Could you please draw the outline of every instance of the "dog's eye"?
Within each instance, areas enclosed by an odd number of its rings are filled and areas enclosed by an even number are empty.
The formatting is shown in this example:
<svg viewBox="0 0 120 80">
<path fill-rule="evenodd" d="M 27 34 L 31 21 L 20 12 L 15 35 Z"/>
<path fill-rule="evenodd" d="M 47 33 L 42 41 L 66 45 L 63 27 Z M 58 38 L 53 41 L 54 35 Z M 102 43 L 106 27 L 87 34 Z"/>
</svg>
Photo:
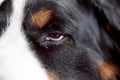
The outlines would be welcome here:
<svg viewBox="0 0 120 80">
<path fill-rule="evenodd" d="M 64 35 L 60 33 L 59 33 L 55 32 L 57 33 L 52 33 L 48 34 L 48 35 L 45 40 L 48 41 L 59 41 L 63 39 L 64 37 Z"/>
</svg>

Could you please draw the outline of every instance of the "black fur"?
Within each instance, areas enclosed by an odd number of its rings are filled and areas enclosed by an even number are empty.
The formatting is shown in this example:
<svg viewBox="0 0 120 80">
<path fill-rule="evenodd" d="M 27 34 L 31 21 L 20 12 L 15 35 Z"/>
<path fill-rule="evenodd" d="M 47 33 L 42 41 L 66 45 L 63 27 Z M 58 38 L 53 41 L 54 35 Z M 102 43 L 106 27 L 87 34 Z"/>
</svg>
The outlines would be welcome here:
<svg viewBox="0 0 120 80">
<path fill-rule="evenodd" d="M 106 0 L 102 5 L 101 1 L 89 0 L 49 0 L 51 1 L 43 0 L 39 0 L 31 1 L 33 0 L 27 2 L 29 3 L 26 5 L 25 12 L 25 19 L 23 24 L 25 32 L 27 36 L 29 41 L 33 43 L 31 45 L 33 50 L 35 50 L 37 54 L 42 61 L 47 70 L 51 70 L 59 75 L 60 79 L 63 80 L 102 80 L 102 76 L 100 74 L 99 67 L 96 61 L 103 60 L 108 63 L 111 62 L 115 65 L 119 67 L 120 65 L 120 53 L 119 49 L 120 45 L 120 39 L 118 38 L 120 34 L 119 27 L 119 21 L 120 13 L 119 9 L 120 9 L 118 0 L 114 1 L 113 0 L 114 5 L 112 5 L 110 0 Z M 35 29 L 34 25 L 32 25 L 30 19 L 29 19 L 31 15 L 32 14 L 42 8 L 49 8 L 53 10 L 54 12 L 53 18 L 42 28 L 38 30 L 39 29 Z M 64 38 L 60 41 L 56 42 L 52 41 L 46 41 L 45 39 L 48 35 L 52 33 L 56 33 L 56 31 L 59 31 L 59 35 L 60 34 L 64 35 Z M 116 9 L 114 13 L 114 10 L 110 7 L 117 7 L 118 11 Z M 114 75 L 117 77 L 118 79 L 118 75 Z M 107 30 L 109 27 L 110 31 Z M 36 32 L 36 34 L 32 33 Z M 118 6 L 117 4 L 118 1 Z"/>
<path fill-rule="evenodd" d="M 51 70 L 58 74 L 61 80 L 101 80 L 102 78 L 100 75 L 99 67 L 96 61 L 103 60 L 108 63 L 111 62 L 115 65 L 119 66 L 120 62 L 119 41 L 118 35 L 120 34 L 119 29 L 119 16 L 120 12 L 115 10 L 115 14 L 114 11 L 113 13 L 111 7 L 113 7 L 117 6 L 119 10 L 119 4 L 117 5 L 113 5 L 107 0 L 105 4 L 100 4 L 101 1 L 79 0 L 55 0 L 57 1 L 51 0 L 50 1 L 44 0 L 46 1 L 40 0 L 35 0 L 34 2 L 32 1 L 28 1 L 28 5 L 26 7 L 24 11 L 28 13 L 25 16 L 25 22 L 23 23 L 25 31 L 30 42 L 32 42 L 32 47 L 43 62 L 44 66 L 49 70 Z M 44 27 L 39 30 L 35 29 L 33 25 L 31 25 L 28 17 L 33 13 L 38 10 L 45 7 L 46 9 L 46 7 L 52 9 L 54 12 L 53 19 L 50 20 Z M 50 34 L 55 32 L 58 31 L 65 36 L 63 40 L 57 42 L 51 41 L 45 41 L 44 39 Z M 106 25 L 110 25 L 109 26 L 110 31 L 107 31 L 108 26 Z M 116 4 L 120 1 L 112 1 Z M 35 35 L 31 33 L 37 32 Z M 106 4 L 108 3 L 109 5 Z M 68 42 L 71 41 L 70 43 Z"/>
<path fill-rule="evenodd" d="M 119 0 L 66 0 L 27 0 L 26 5 L 24 11 L 23 30 L 28 40 L 31 44 L 31 49 L 35 51 L 37 56 L 42 62 L 42 63 L 46 69 L 55 73 L 59 76 L 60 80 L 103 80 L 103 75 L 102 77 L 99 69 L 100 67 L 97 62 L 98 62 L 102 60 L 107 63 L 111 63 L 119 68 L 117 74 L 113 76 L 116 77 L 116 80 L 119 80 L 120 55 L 120 41 L 119 37 L 120 33 L 120 4 Z M 35 27 L 32 23 L 31 19 L 31 15 L 36 12 L 43 8 L 47 8 L 52 10 L 53 11 L 52 16 L 48 23 L 41 28 L 39 29 Z M 11 15 L 10 14 L 10 10 L 7 8 L 12 4 L 9 4 L 10 0 L 6 0 L 2 5 L 8 5 L 4 7 L 0 6 L 0 31 L 1 33 L 3 27 L 7 26 L 6 22 L 7 16 Z M 46 37 L 59 38 L 57 37 L 64 36 L 61 40 L 57 41 L 50 40 L 46 40 Z M 4 15 L 4 20 L 3 18 Z"/>
</svg>

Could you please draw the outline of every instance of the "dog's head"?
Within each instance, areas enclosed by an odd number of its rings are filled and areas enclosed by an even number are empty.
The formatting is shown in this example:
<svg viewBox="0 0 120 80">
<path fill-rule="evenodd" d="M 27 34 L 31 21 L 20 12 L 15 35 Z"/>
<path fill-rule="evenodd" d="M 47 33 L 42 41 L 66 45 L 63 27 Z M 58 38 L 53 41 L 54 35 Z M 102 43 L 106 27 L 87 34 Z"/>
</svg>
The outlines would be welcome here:
<svg viewBox="0 0 120 80">
<path fill-rule="evenodd" d="M 111 20 L 109 15 L 111 14 L 109 9 L 112 9 L 106 4 L 111 2 L 107 0 L 103 4 L 101 1 L 89 0 L 31 0 L 2 0 L 0 3 L 0 79 L 3 80 L 104 80 L 117 79 L 116 75 L 118 74 L 118 67 L 120 62 L 119 55 L 119 44 L 118 37 L 114 37 L 113 35 L 119 34 L 119 30 L 116 30 L 119 28 L 118 23 L 118 19 L 117 21 Z M 118 16 L 119 11 L 112 15 Z M 106 5 L 108 9 L 106 9 Z"/>
</svg>

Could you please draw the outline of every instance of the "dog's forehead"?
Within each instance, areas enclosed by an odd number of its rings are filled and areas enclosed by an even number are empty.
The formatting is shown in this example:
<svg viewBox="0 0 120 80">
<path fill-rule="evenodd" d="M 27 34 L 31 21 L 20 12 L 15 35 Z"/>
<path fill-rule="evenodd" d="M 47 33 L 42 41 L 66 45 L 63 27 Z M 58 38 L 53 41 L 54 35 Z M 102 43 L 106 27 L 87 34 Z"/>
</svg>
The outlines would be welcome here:
<svg viewBox="0 0 120 80">
<path fill-rule="evenodd" d="M 28 11 L 32 9 L 34 11 L 38 10 L 42 8 L 47 8 L 60 10 L 58 9 L 60 8 L 68 10 L 66 9 L 72 9 L 70 8 L 74 9 L 76 5 L 77 6 L 78 5 L 77 2 L 77 0 L 33 0 L 35 1 L 31 0 L 26 0 L 25 5 L 25 10 L 27 10 Z M 69 5 L 70 4 L 72 5 Z"/>
<path fill-rule="evenodd" d="M 75 1 L 69 0 L 33 0 L 35 1 L 31 0 L 0 0 L 0 26 L 1 24 L 0 29 L 0 34 L 2 33 L 3 36 L 3 32 L 6 32 L 10 26 L 16 31 L 15 29 L 17 29 L 21 30 L 20 28 L 24 27 L 23 26 L 22 22 L 26 21 L 25 20 L 26 15 L 28 15 L 28 13 L 31 17 L 31 19 L 34 25 L 37 25 L 41 27 L 44 26 L 45 22 L 46 24 L 47 22 L 51 17 L 51 13 L 52 15 L 53 10 L 55 10 L 59 11 L 58 14 L 62 14 L 63 17 L 65 13 L 65 12 L 62 11 L 67 11 L 69 12 L 70 10 L 74 12 L 74 5 L 76 5 L 76 0 Z M 70 4 L 72 5 L 69 5 Z"/>
</svg>

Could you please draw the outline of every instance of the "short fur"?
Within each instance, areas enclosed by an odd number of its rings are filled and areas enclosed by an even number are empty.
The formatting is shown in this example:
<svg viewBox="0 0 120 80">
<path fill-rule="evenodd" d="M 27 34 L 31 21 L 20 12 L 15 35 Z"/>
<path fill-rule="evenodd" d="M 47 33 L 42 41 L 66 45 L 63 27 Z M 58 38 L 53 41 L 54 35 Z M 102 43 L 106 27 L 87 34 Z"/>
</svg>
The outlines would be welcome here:
<svg viewBox="0 0 120 80">
<path fill-rule="evenodd" d="M 5 35 L 10 37 L 12 35 L 6 33 L 11 29 L 13 29 L 10 31 L 17 30 L 17 32 L 13 34 L 18 33 L 15 40 L 18 39 L 24 42 L 19 45 L 23 44 L 28 46 L 24 46 L 22 47 L 27 47 L 27 52 L 24 52 L 22 48 L 20 49 L 23 54 L 29 54 L 31 56 L 34 58 L 28 57 L 28 61 L 30 59 L 43 66 L 42 67 L 40 66 L 42 69 L 37 69 L 35 70 L 40 70 L 47 74 L 48 76 L 48 80 L 119 80 L 120 74 L 120 41 L 119 37 L 120 33 L 120 4 L 119 0 L 25 0 L 21 0 L 25 3 L 21 4 L 24 5 L 23 7 L 19 8 L 21 5 L 15 6 L 12 7 L 11 4 L 18 0 L 12 0 L 14 1 L 8 0 L 9 1 L 5 0 L 2 5 L 1 3 L 0 10 L 0 30 L 1 36 Z M 13 8 L 17 9 L 18 6 L 19 9 L 23 9 L 23 12 L 19 12 L 22 14 L 17 13 Z M 20 18 L 14 17 L 10 18 L 13 13 Z M 26 80 L 25 78 L 21 79 L 23 78 L 17 79 L 17 77 L 14 79 L 13 77 L 14 80 Z M 4 37 L 0 37 L 0 43 L 5 39 Z M 31 80 L 36 76 L 34 74 L 31 78 L 27 78 Z M 33 19 L 34 15 L 37 21 L 36 23 Z M 18 25 L 11 20 L 18 21 Z M 0 49 L 0 59 L 1 57 L 1 51 L 4 49 Z M 22 54 L 21 58 L 24 57 L 23 61 L 26 58 Z M 50 16 L 47 12 L 48 10 L 50 11 Z M 40 79 L 43 80 L 47 80 L 47 77 L 46 79 L 42 78 Z M 0 47 L 0 48 L 4 46 L 0 44 Z M 36 80 L 40 80 L 39 76 Z M 5 19 L 10 19 L 9 22 Z M 28 69 L 34 68 L 33 66 L 29 68 Z M 47 13 L 48 14 L 44 15 L 43 14 L 43 13 Z M 7 28 L 7 26 L 11 27 L 13 28 Z M 39 11 L 39 15 L 35 15 L 38 13 Z M 21 75 L 22 73 L 17 72 Z M 10 80 L 8 79 L 2 79 L 5 80 Z M 32 65 L 34 63 L 29 63 Z M 35 65 L 38 68 L 39 66 Z M 19 65 L 19 61 L 18 59 L 18 63 Z M 22 67 L 22 63 L 20 63 L 21 65 Z M 25 66 L 29 67 L 29 65 Z M 7 8 L 9 7 L 10 9 Z M 23 36 L 21 37 L 18 36 Z M 29 74 L 29 69 L 28 72 Z"/>
</svg>

